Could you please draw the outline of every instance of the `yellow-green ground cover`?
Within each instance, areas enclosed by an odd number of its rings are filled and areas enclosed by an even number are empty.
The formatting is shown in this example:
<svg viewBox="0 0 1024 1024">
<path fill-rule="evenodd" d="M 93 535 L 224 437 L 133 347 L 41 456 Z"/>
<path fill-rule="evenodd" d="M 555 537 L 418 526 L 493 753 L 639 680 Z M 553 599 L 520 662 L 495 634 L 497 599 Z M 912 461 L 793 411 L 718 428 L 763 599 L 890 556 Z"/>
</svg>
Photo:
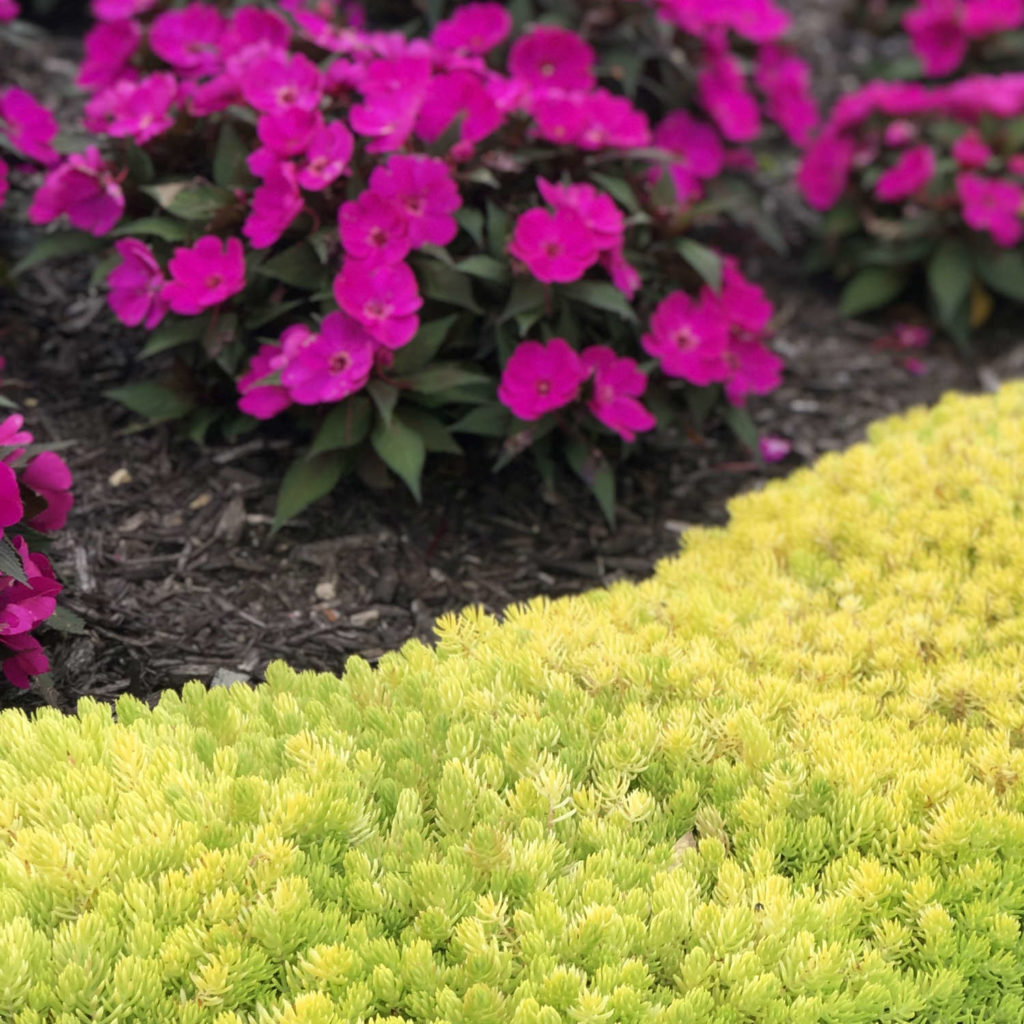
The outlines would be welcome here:
<svg viewBox="0 0 1024 1024">
<path fill-rule="evenodd" d="M 439 622 L 436 650 L 412 642 L 373 668 L 353 658 L 340 679 L 272 666 L 265 686 L 168 693 L 154 711 L 123 697 L 115 712 L 83 699 L 77 716 L 0 714 L 0 1020 L 16 1022 L 302 1022 L 393 1021 L 540 1024 L 607 1021 L 692 1023 L 1024 1022 L 1024 541 L 1024 386 L 990 398 L 957 398 L 878 427 L 867 444 L 733 503 L 729 528 L 690 532 L 682 556 L 663 562 L 652 581 L 509 610 L 501 623 L 472 611 Z"/>
</svg>

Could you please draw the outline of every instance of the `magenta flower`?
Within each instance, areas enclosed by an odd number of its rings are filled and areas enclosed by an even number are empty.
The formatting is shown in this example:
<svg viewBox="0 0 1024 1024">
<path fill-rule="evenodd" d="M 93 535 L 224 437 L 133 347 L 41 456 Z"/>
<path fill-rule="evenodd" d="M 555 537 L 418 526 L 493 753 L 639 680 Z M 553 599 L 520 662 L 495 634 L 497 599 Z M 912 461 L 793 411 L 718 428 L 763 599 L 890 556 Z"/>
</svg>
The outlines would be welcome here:
<svg viewBox="0 0 1024 1024">
<path fill-rule="evenodd" d="M 656 419 L 638 400 L 647 387 L 647 378 L 633 359 L 618 356 L 612 348 L 598 345 L 589 347 L 582 352 L 581 359 L 583 366 L 592 376 L 592 395 L 587 404 L 594 417 L 629 442 L 635 441 L 637 433 L 653 429 L 657 423 Z"/>
<path fill-rule="evenodd" d="M 287 49 L 291 40 L 291 28 L 286 20 L 274 12 L 254 6 L 237 7 L 231 14 L 220 42 L 221 51 L 226 55 L 233 55 L 246 48 L 263 44 L 272 49 Z"/>
<path fill-rule="evenodd" d="M 556 210 L 565 209 L 574 211 L 593 235 L 596 247 L 602 252 L 620 246 L 625 232 L 625 219 L 623 213 L 609 196 L 588 183 L 566 185 L 550 182 L 543 178 L 538 177 L 535 182 L 544 200 Z"/>
<path fill-rule="evenodd" d="M 500 44 L 508 37 L 513 25 L 511 16 L 500 2 L 470 2 L 462 5 L 448 18 L 438 23 L 432 34 L 432 42 L 440 50 L 469 54 L 485 54 Z"/>
<path fill-rule="evenodd" d="M 346 253 L 353 258 L 378 263 L 397 263 L 404 260 L 411 248 L 408 231 L 408 221 L 400 207 L 394 202 L 371 190 L 366 190 L 356 199 L 345 203 L 340 207 L 338 218 L 341 241 Z"/>
<path fill-rule="evenodd" d="M 319 191 L 325 189 L 339 177 L 348 172 L 355 145 L 353 137 L 345 125 L 339 121 L 332 121 L 321 126 L 313 135 L 297 174 L 299 186 L 310 191 Z"/>
<path fill-rule="evenodd" d="M 394 155 L 385 164 L 374 169 L 369 180 L 371 190 L 396 204 L 403 212 L 407 220 L 410 245 L 415 249 L 424 244 L 447 245 L 456 237 L 458 226 L 452 214 L 462 206 L 462 198 L 446 164 L 438 159 L 425 156 Z"/>
<path fill-rule="evenodd" d="M 993 157 L 993 152 L 977 131 L 972 129 L 967 131 L 954 142 L 952 148 L 952 155 L 958 166 L 962 169 L 983 169 Z"/>
<path fill-rule="evenodd" d="M 149 10 L 156 6 L 158 0 L 92 0 L 91 9 L 94 16 L 98 21 L 111 22 L 125 21 Z"/>
<path fill-rule="evenodd" d="M 718 309 L 722 318 L 733 328 L 733 337 L 738 337 L 742 340 L 753 340 L 759 338 L 766 330 L 775 310 L 762 289 L 743 276 L 735 259 L 730 257 L 722 257 L 723 273 L 721 292 L 716 294 L 706 287 L 702 291 L 702 299 L 709 307 Z"/>
<path fill-rule="evenodd" d="M 294 166 L 288 162 L 281 162 L 267 171 L 261 185 L 254 190 L 249 215 L 242 227 L 242 233 L 249 241 L 252 247 L 257 250 L 269 247 L 278 241 L 305 206 L 298 184 Z"/>
<path fill-rule="evenodd" d="M 594 68 L 596 58 L 593 48 L 572 31 L 555 26 L 540 26 L 517 39 L 510 51 L 508 64 L 510 74 L 539 89 L 558 88 L 568 90 L 589 90 L 595 85 Z"/>
<path fill-rule="evenodd" d="M 291 107 L 285 109 L 261 115 L 257 122 L 257 136 L 262 144 L 280 158 L 290 158 L 304 152 L 309 145 L 316 131 L 323 123 L 320 111 Z"/>
<path fill-rule="evenodd" d="M 116 241 L 114 248 L 122 259 L 121 263 L 111 271 L 107 279 L 109 289 L 108 302 L 118 319 L 127 326 L 137 326 L 141 324 L 151 330 L 159 324 L 167 312 L 167 305 L 162 290 L 166 282 L 160 265 L 148 245 L 136 239 L 127 238 Z"/>
<path fill-rule="evenodd" d="M 718 309 L 703 300 L 696 301 L 683 291 L 676 291 L 667 296 L 655 309 L 650 319 L 650 332 L 641 338 L 641 344 L 646 352 L 660 361 L 662 371 L 668 376 L 684 379 L 699 386 L 704 386 L 724 379 L 728 371 L 724 358 L 729 338 L 728 329 Z"/>
<path fill-rule="evenodd" d="M 489 136 L 503 124 L 504 117 L 479 75 L 469 71 L 456 70 L 449 73 L 434 76 L 426 92 L 415 126 L 416 134 L 428 144 L 438 140 L 457 117 L 462 117 L 460 141 L 473 144 Z"/>
<path fill-rule="evenodd" d="M 626 259 L 621 245 L 601 253 L 600 262 L 609 274 L 613 284 L 631 300 L 634 298 L 642 283 L 639 273 Z"/>
<path fill-rule="evenodd" d="M 758 449 L 761 457 L 766 463 L 778 462 L 786 458 L 792 450 L 792 443 L 781 436 L 773 435 L 765 435 L 759 439 Z"/>
<path fill-rule="evenodd" d="M 630 148 L 648 146 L 651 141 L 651 129 L 646 115 L 635 107 L 626 97 L 617 96 L 601 88 L 581 97 L 581 111 L 584 123 L 583 129 L 573 141 L 583 150 L 596 151 L 607 148 Z"/>
<path fill-rule="evenodd" d="M 176 122 L 170 111 L 178 93 L 178 80 L 174 74 L 165 72 L 150 75 L 135 81 L 121 79 L 92 98 L 85 106 L 85 125 L 88 130 L 98 133 L 104 133 L 116 138 L 132 138 L 137 145 L 142 145 L 166 131 Z"/>
<path fill-rule="evenodd" d="M 322 95 L 322 77 L 316 65 L 301 53 L 290 54 L 280 50 L 271 50 L 245 64 L 245 75 L 240 83 L 243 96 L 252 107 L 263 113 L 274 113 L 296 107 L 306 110 L 314 110 L 319 106 Z"/>
<path fill-rule="evenodd" d="M 334 281 L 333 288 L 335 297 L 340 307 L 363 326 L 378 343 L 390 349 L 397 349 L 411 341 L 419 328 L 417 311 L 424 305 L 415 276 L 407 264 L 376 264 L 366 261 L 348 259 Z"/>
<path fill-rule="evenodd" d="M 725 355 L 729 370 L 729 375 L 725 382 L 724 388 L 727 401 L 736 406 L 742 405 L 749 394 L 767 394 L 779 386 L 782 377 L 783 361 L 759 342 L 739 342 L 734 339 L 730 343 Z"/>
<path fill-rule="evenodd" d="M 5 462 L 0 462 L 0 529 L 20 523 L 24 515 L 24 509 L 17 477 L 14 470 Z"/>
<path fill-rule="evenodd" d="M 768 44 L 759 50 L 755 82 L 765 96 L 767 113 L 785 132 L 792 142 L 800 146 L 806 146 L 820 118 L 812 90 L 810 69 L 807 63 L 782 47 Z"/>
<path fill-rule="evenodd" d="M 8 142 L 24 155 L 46 166 L 54 165 L 59 158 L 51 143 L 58 131 L 57 121 L 53 114 L 40 104 L 28 93 L 20 88 L 10 87 L 0 93 L 0 127 L 6 135 Z"/>
<path fill-rule="evenodd" d="M 335 312 L 326 316 L 313 340 L 302 345 L 281 372 L 281 382 L 294 402 L 304 405 L 338 402 L 362 389 L 367 382 L 374 366 L 375 341 L 358 322 L 340 312 Z"/>
<path fill-rule="evenodd" d="M 875 196 L 883 202 L 898 202 L 913 196 L 931 181 L 935 173 L 936 159 L 933 149 L 926 143 L 902 151 L 894 165 L 883 172 L 875 186 Z"/>
<path fill-rule="evenodd" d="M 555 337 L 549 340 L 546 345 L 534 340 L 520 342 L 513 351 L 502 372 L 497 394 L 499 399 L 517 418 L 527 421 L 535 420 L 574 401 L 579 397 L 581 386 L 589 374 L 579 355 L 564 339 Z"/>
<path fill-rule="evenodd" d="M 363 103 L 353 106 L 349 113 L 350 125 L 355 133 L 374 139 L 366 148 L 373 153 L 392 152 L 403 147 L 411 134 L 432 76 L 432 62 L 428 57 L 409 56 L 395 59 L 376 60 L 366 66 L 359 88 L 364 98 Z"/>
<path fill-rule="evenodd" d="M 998 245 L 1009 248 L 1017 245 L 1024 236 L 1021 214 L 1024 209 L 1024 188 L 1013 182 L 993 179 L 974 172 L 962 172 L 956 176 L 956 190 L 962 206 L 962 213 L 965 223 L 976 231 L 987 231 Z"/>
<path fill-rule="evenodd" d="M 71 473 L 65 461 L 55 452 L 43 451 L 30 460 L 20 473 L 21 483 L 45 501 L 45 508 L 26 521 L 30 528 L 45 532 L 61 529 L 66 523 L 69 512 L 73 504 L 73 497 L 70 491 L 73 482 Z"/>
<path fill-rule="evenodd" d="M 97 22 L 89 29 L 84 38 L 84 57 L 75 80 L 76 84 L 83 89 L 93 91 L 110 85 L 125 74 L 129 67 L 130 60 L 142 40 L 142 31 L 138 22 L 130 20 L 111 22 Z"/>
<path fill-rule="evenodd" d="M 149 46 L 156 55 L 175 68 L 192 72 L 213 71 L 221 63 L 221 43 L 225 28 L 224 18 L 215 6 L 200 2 L 192 2 L 183 7 L 164 11 L 156 16 L 149 29 Z"/>
<path fill-rule="evenodd" d="M 90 146 L 83 153 L 73 154 L 47 175 L 34 197 L 28 211 L 28 219 L 35 224 L 48 224 L 65 212 L 73 226 L 97 236 L 102 236 L 111 230 L 121 217 L 125 206 L 122 190 L 95 146 Z"/>
<path fill-rule="evenodd" d="M 535 122 L 538 135 L 543 139 L 559 145 L 574 145 L 590 126 L 587 120 L 589 113 L 585 108 L 579 93 L 566 93 L 560 90 L 550 90 L 535 97 L 532 103 L 531 112 Z"/>
<path fill-rule="evenodd" d="M 545 283 L 569 283 L 580 279 L 597 260 L 600 253 L 594 235 L 575 211 L 568 209 L 555 210 L 554 214 L 539 207 L 527 211 L 518 217 L 509 247 L 510 254 L 523 263 L 534 277 Z"/>
<path fill-rule="evenodd" d="M 653 136 L 654 145 L 671 152 L 675 158 L 669 169 L 675 187 L 678 204 L 685 205 L 699 199 L 703 193 L 702 182 L 717 177 L 723 170 L 725 159 L 724 147 L 718 134 L 712 126 L 698 120 L 682 109 L 668 114 L 655 128 Z M 656 181 L 661 173 L 656 167 L 652 172 L 652 180 Z"/>
<path fill-rule="evenodd" d="M 715 47 L 708 49 L 706 62 L 698 77 L 698 91 L 702 103 L 725 138 L 734 142 L 750 141 L 756 138 L 761 128 L 759 111 L 756 101 L 749 91 L 742 71 L 736 60 L 726 50 Z"/>
<path fill-rule="evenodd" d="M 906 13 L 903 19 L 903 26 L 910 37 L 914 49 L 924 66 L 926 73 L 933 76 L 941 76 L 951 73 L 959 67 L 967 53 L 969 40 L 961 24 L 963 9 L 962 0 L 926 0 L 921 4 Z"/>
<path fill-rule="evenodd" d="M 280 373 L 289 360 L 281 346 L 263 345 L 251 359 L 249 369 L 236 383 L 241 396 L 237 405 L 241 411 L 258 419 L 265 420 L 272 418 L 293 403 L 288 392 L 280 383 Z M 306 325 L 296 325 L 285 330 L 282 336 L 282 342 L 298 333 L 303 339 L 314 334 Z"/>
<path fill-rule="evenodd" d="M 846 190 L 856 151 L 855 143 L 846 136 L 837 136 L 829 131 L 817 139 L 805 153 L 798 174 L 798 183 L 805 200 L 814 208 L 821 211 L 834 207 Z"/>
<path fill-rule="evenodd" d="M 48 671 L 49 662 L 38 641 L 31 633 L 34 628 L 52 615 L 56 607 L 56 597 L 63 588 L 56 580 L 48 559 L 43 555 L 30 553 L 23 537 L 13 537 L 12 541 L 29 584 L 21 584 L 12 577 L 0 577 L 0 644 L 10 652 L 3 660 L 2 668 L 9 682 L 21 689 L 29 688 L 32 676 Z"/>
<path fill-rule="evenodd" d="M 18 17 L 20 10 L 19 6 L 15 0 L 0 0 L 0 22 L 4 22 L 13 20 Z"/>
<path fill-rule="evenodd" d="M 230 238 L 225 241 L 211 234 L 200 238 L 190 247 L 177 247 L 167 266 L 172 279 L 163 287 L 162 296 L 172 311 L 184 315 L 195 315 L 242 291 L 245 285 L 244 249 L 240 239 Z"/>
<path fill-rule="evenodd" d="M 24 417 L 20 414 L 10 414 L 0 424 L 0 447 L 15 449 L 2 455 L 3 461 L 9 463 L 19 458 L 24 452 L 24 448 L 19 446 L 32 444 L 33 436 L 30 432 L 22 430 L 24 423 Z M 3 360 L 0 358 L 0 369 L 3 369 Z M 12 524 L 0 524 L 0 526 Z"/>
<path fill-rule="evenodd" d="M 979 39 L 1001 32 L 1006 32 L 1018 29 L 1024 25 L 1024 0 L 966 0 L 963 10 L 963 30 L 970 39 Z"/>
</svg>

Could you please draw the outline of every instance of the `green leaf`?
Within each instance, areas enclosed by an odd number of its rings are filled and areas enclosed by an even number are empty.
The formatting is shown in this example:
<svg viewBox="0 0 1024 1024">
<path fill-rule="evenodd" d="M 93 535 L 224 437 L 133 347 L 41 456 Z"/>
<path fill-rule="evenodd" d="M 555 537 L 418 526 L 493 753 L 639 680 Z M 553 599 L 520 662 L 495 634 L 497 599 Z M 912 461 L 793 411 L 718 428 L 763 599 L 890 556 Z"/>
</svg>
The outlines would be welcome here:
<svg viewBox="0 0 1024 1024">
<path fill-rule="evenodd" d="M 353 447 L 363 441 L 368 436 L 373 416 L 373 404 L 363 395 L 354 395 L 335 406 L 328 412 L 314 438 L 310 454 L 315 455 L 328 451 Z"/>
<path fill-rule="evenodd" d="M 165 321 L 151 333 L 145 345 L 139 354 L 139 358 L 147 358 L 172 348 L 191 342 L 199 341 L 204 335 L 209 324 L 210 316 L 208 314 L 198 317 L 190 317 L 186 319 L 174 319 Z"/>
<path fill-rule="evenodd" d="M 191 232 L 187 226 L 179 221 L 157 216 L 145 217 L 119 225 L 109 233 L 113 237 L 156 237 L 170 243 L 183 242 L 189 239 Z"/>
<path fill-rule="evenodd" d="M 155 168 L 151 157 L 146 151 L 133 143 L 122 139 L 121 150 L 122 158 L 128 169 L 131 178 L 136 185 L 144 185 L 152 182 L 155 176 Z"/>
<path fill-rule="evenodd" d="M 614 313 L 628 322 L 637 322 L 637 316 L 625 295 L 613 285 L 605 282 L 580 281 L 563 287 L 563 294 L 577 302 L 602 311 Z"/>
<path fill-rule="evenodd" d="M 460 314 L 452 313 L 442 318 L 421 324 L 414 338 L 406 345 L 397 351 L 391 368 L 393 373 L 403 375 L 418 370 L 432 361 L 447 339 L 451 329 L 459 319 Z"/>
<path fill-rule="evenodd" d="M 10 577 L 23 584 L 27 584 L 28 580 L 24 570 L 24 566 L 20 557 L 8 537 L 4 536 L 0 538 L 0 574 Z"/>
<path fill-rule="evenodd" d="M 588 176 L 597 186 L 607 193 L 618 203 L 630 213 L 637 213 L 641 208 L 634 190 L 631 185 L 623 179 L 599 172 L 591 171 Z"/>
<path fill-rule="evenodd" d="M 238 316 L 234 313 L 219 312 L 210 317 L 208 328 L 204 333 L 202 340 L 204 352 L 212 359 L 216 359 L 231 342 L 235 340 L 238 333 Z"/>
<path fill-rule="evenodd" d="M 756 426 L 748 410 L 744 408 L 730 405 L 723 411 L 723 417 L 737 439 L 745 446 L 755 452 L 759 452 L 759 434 Z"/>
<path fill-rule="evenodd" d="M 371 444 L 380 458 L 407 486 L 418 502 L 421 500 L 421 478 L 426 456 L 426 445 L 421 435 L 401 418 L 401 414 L 395 413 L 389 425 L 379 421 L 371 434 Z"/>
<path fill-rule="evenodd" d="M 417 267 L 422 295 L 427 298 L 464 308 L 478 314 L 484 313 L 474 297 L 470 279 L 466 275 L 435 260 L 418 260 Z"/>
<path fill-rule="evenodd" d="M 324 269 L 314 250 L 306 241 L 302 241 L 277 254 L 255 269 L 258 274 L 276 280 L 293 287 L 307 291 L 316 291 L 325 285 L 326 278 Z"/>
<path fill-rule="evenodd" d="M 67 230 L 52 233 L 41 238 L 33 245 L 28 254 L 16 263 L 10 270 L 10 276 L 15 277 L 40 264 L 52 259 L 83 255 L 97 250 L 106 244 L 105 240 L 78 230 Z"/>
<path fill-rule="evenodd" d="M 690 238 L 683 238 L 677 244 L 677 252 L 700 276 L 716 294 L 720 293 L 722 287 L 723 273 L 723 265 L 721 257 L 718 253 Z"/>
<path fill-rule="evenodd" d="M 509 265 L 484 254 L 478 254 L 462 260 L 456 264 L 458 270 L 468 275 L 501 284 L 505 283 L 509 276 Z"/>
<path fill-rule="evenodd" d="M 905 271 L 897 268 L 869 267 L 860 271 L 848 281 L 843 290 L 840 300 L 840 312 L 843 316 L 854 317 L 876 310 L 888 304 L 900 295 L 907 285 L 908 276 Z"/>
<path fill-rule="evenodd" d="M 463 449 L 453 437 L 449 428 L 445 427 L 439 419 L 425 410 L 406 406 L 401 411 L 402 420 L 422 438 L 427 452 L 459 455 L 463 454 Z"/>
<path fill-rule="evenodd" d="M 477 248 L 483 248 L 485 243 L 485 218 L 481 211 L 472 207 L 465 206 L 455 213 L 456 220 L 460 227 L 471 237 Z"/>
<path fill-rule="evenodd" d="M 546 300 L 546 290 L 544 285 L 531 276 L 522 276 L 515 280 L 508 300 L 501 314 L 498 322 L 502 323 L 525 313 L 543 310 Z"/>
<path fill-rule="evenodd" d="M 145 381 L 105 391 L 104 395 L 153 422 L 179 418 L 188 414 L 196 405 L 194 398 L 154 381 Z"/>
<path fill-rule="evenodd" d="M 175 216 L 185 221 L 200 222 L 207 222 L 223 209 L 233 204 L 236 200 L 232 192 L 219 186 L 204 182 L 194 183 L 180 181 L 143 187 L 142 191 L 153 197 L 159 205 Z"/>
<path fill-rule="evenodd" d="M 592 492 L 608 524 L 614 528 L 616 515 L 615 504 L 615 476 L 603 452 L 580 439 L 571 439 L 565 446 L 566 457 L 572 469 Z"/>
<path fill-rule="evenodd" d="M 452 433 L 463 433 L 489 437 L 502 437 L 506 436 L 511 419 L 511 415 L 508 409 L 499 402 L 492 402 L 481 405 L 465 414 L 449 428 Z"/>
<path fill-rule="evenodd" d="M 498 204 L 488 201 L 486 209 L 486 223 L 488 247 L 492 256 L 500 260 L 507 257 L 507 241 L 510 225 L 508 214 Z"/>
<path fill-rule="evenodd" d="M 493 472 L 498 472 L 520 455 L 551 432 L 557 424 L 557 419 L 550 414 L 538 420 L 524 425 L 506 437 L 493 467 Z"/>
<path fill-rule="evenodd" d="M 392 419 L 393 413 L 399 397 L 399 391 L 392 385 L 381 380 L 371 380 L 368 384 L 366 389 L 378 410 L 380 419 L 385 425 L 389 425 Z"/>
<path fill-rule="evenodd" d="M 328 452 L 297 460 L 286 471 L 279 488 L 272 530 L 274 532 L 309 506 L 332 491 L 346 471 L 351 469 L 351 458 L 348 452 Z"/>
<path fill-rule="evenodd" d="M 426 394 L 434 393 L 473 384 L 490 383 L 491 379 L 489 375 L 478 369 L 454 362 L 441 361 L 433 364 L 409 376 L 394 380 L 395 385 L 400 388 Z"/>
<path fill-rule="evenodd" d="M 973 269 L 969 251 L 961 239 L 947 238 L 938 247 L 927 264 L 927 278 L 930 292 L 940 324 L 950 333 L 959 332 L 960 311 L 967 304 L 973 279 Z"/>
<path fill-rule="evenodd" d="M 1019 250 L 992 249 L 987 247 L 974 252 L 974 266 L 982 280 L 995 292 L 1003 296 L 1024 303 L 1024 254 Z"/>
<path fill-rule="evenodd" d="M 226 121 L 221 126 L 214 155 L 212 172 L 214 183 L 226 189 L 241 187 L 247 187 L 252 184 L 253 179 L 248 169 L 246 161 L 250 149 L 244 144 L 232 122 Z"/>
<path fill-rule="evenodd" d="M 81 616 L 62 605 L 58 605 L 49 618 L 45 620 L 45 625 L 61 632 L 79 635 L 86 633 L 86 626 L 85 621 Z"/>
<path fill-rule="evenodd" d="M 259 305 L 249 310 L 244 319 L 245 327 L 249 330 L 256 330 L 274 321 L 289 312 L 307 304 L 309 298 L 301 298 L 282 303 L 274 303 L 267 305 Z"/>
</svg>

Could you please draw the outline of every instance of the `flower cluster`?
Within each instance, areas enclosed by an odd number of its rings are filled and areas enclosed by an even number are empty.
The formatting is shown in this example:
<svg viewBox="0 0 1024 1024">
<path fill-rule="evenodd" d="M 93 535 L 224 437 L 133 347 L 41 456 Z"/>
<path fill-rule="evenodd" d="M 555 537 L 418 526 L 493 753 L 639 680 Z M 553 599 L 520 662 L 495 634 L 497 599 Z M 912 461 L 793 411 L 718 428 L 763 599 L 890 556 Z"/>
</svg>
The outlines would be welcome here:
<svg viewBox="0 0 1024 1024">
<path fill-rule="evenodd" d="M 807 203 L 821 211 L 831 211 L 826 227 L 828 256 L 845 274 L 856 273 L 848 289 L 859 293 L 858 312 L 887 303 L 911 283 L 913 267 L 926 264 L 936 315 L 953 337 L 962 336 L 974 319 L 991 304 L 981 300 L 983 286 L 1020 300 L 1022 293 L 1009 270 L 1021 259 L 1015 249 L 1024 238 L 1024 146 L 1009 126 L 1024 113 L 1024 74 L 969 76 L 944 85 L 874 81 L 838 101 L 820 134 L 806 152 L 797 178 Z M 864 289 L 868 274 L 878 287 Z"/>
<path fill-rule="evenodd" d="M 0 22 L 4 22 L 13 20 L 18 17 L 20 10 L 17 0 L 0 0 Z"/>
<path fill-rule="evenodd" d="M 22 534 L 25 528 L 47 534 L 64 526 L 73 501 L 70 491 L 72 480 L 68 466 L 60 456 L 51 451 L 28 452 L 34 437 L 23 428 L 23 416 L 11 413 L 0 424 L 0 547 L 4 553 L 7 570 L 0 573 L 0 669 L 11 684 L 26 689 L 33 677 L 49 670 L 49 661 L 34 633 L 36 627 L 51 617 L 56 609 L 56 599 L 62 588 L 46 556 L 30 550 L 28 542 Z"/>
<path fill-rule="evenodd" d="M 0 89 L 0 138 L 8 148 L 23 159 L 46 166 L 53 166 L 59 158 L 52 144 L 59 129 L 55 117 L 30 94 L 24 90 L 13 86 Z M 0 207 L 4 203 L 9 187 L 9 175 L 10 167 L 0 156 Z M 0 21 L 4 20 L 3 0 L 0 0 Z M 16 8 L 7 8 L 13 18 L 16 13 Z"/>
<path fill-rule="evenodd" d="M 1024 27 L 1024 0 L 919 0 L 903 15 L 902 24 L 927 75 L 938 77 L 949 75 L 961 68 L 971 47 L 1004 33 L 1015 31 Z"/>
<path fill-rule="evenodd" d="M 31 205 L 30 219 L 42 225 L 66 216 L 72 226 L 101 239 L 116 229 L 115 264 L 107 277 L 110 307 L 123 323 L 155 332 L 150 349 L 195 344 L 194 369 L 232 375 L 242 413 L 267 420 L 288 410 L 314 432 L 314 450 L 351 469 L 350 433 L 338 444 L 334 413 L 372 408 L 373 423 L 357 437 L 416 488 L 423 458 L 404 449 L 458 451 L 455 432 L 520 439 L 523 423 L 555 412 L 563 434 L 579 439 L 608 430 L 630 442 L 657 423 L 642 401 L 652 366 L 661 368 L 665 388 L 718 386 L 734 406 L 778 383 L 779 360 L 765 347 L 771 308 L 735 265 L 702 246 L 679 250 L 678 225 L 724 172 L 748 159 L 743 149 L 761 133 L 762 110 L 802 141 L 816 119 L 804 65 L 779 42 L 789 22 L 771 0 L 734 0 L 716 16 L 685 3 L 630 4 L 585 33 L 541 22 L 517 28 L 504 3 L 461 3 L 426 36 L 374 31 L 350 8 L 287 2 L 225 10 L 199 0 L 164 10 L 148 0 L 93 0 L 97 22 L 88 33 L 77 82 L 89 93 L 84 124 L 99 142 L 51 168 Z M 684 43 L 698 54 L 698 75 L 675 110 L 635 80 L 628 88 L 602 55 L 643 32 L 670 94 L 673 47 Z M 672 331 L 654 326 L 642 347 L 658 361 L 640 368 L 639 320 L 672 290 L 715 320 L 700 367 L 672 357 Z M 539 399 L 550 359 L 565 376 Z M 191 393 L 216 394 L 200 381 Z"/>
</svg>

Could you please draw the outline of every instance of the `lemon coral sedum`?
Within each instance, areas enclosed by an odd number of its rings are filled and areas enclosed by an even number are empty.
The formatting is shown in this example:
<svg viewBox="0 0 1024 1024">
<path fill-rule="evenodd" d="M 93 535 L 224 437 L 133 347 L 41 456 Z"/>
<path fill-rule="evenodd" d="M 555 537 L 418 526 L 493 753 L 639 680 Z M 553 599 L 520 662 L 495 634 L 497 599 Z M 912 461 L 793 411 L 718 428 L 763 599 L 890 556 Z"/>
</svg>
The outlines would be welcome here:
<svg viewBox="0 0 1024 1024">
<path fill-rule="evenodd" d="M 650 582 L 509 609 L 501 623 L 475 610 L 440 620 L 435 650 L 412 642 L 373 668 L 353 657 L 342 679 L 271 666 L 265 686 L 166 693 L 155 710 L 123 697 L 115 711 L 83 699 L 77 716 L 0 714 L 0 1022 L 291 1024 L 394 1021 L 535 1024 L 570 1022 L 842 1024 L 1024 1022 L 1024 386 L 1009 387 L 993 398 L 955 398 L 875 428 L 871 442 L 733 503 L 730 527 L 689 533 L 684 554 L 663 562 Z"/>
</svg>

